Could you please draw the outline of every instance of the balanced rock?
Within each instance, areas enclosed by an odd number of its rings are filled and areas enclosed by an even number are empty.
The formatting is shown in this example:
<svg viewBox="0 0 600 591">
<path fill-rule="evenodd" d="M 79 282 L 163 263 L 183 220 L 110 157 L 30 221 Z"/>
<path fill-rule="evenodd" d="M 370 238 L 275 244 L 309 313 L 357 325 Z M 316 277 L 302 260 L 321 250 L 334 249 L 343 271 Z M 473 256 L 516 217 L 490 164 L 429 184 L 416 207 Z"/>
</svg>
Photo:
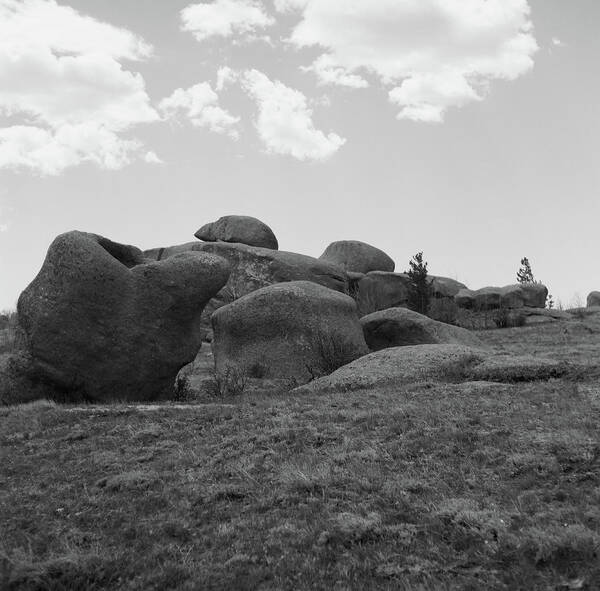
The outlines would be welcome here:
<svg viewBox="0 0 600 591">
<path fill-rule="evenodd" d="M 217 376 L 226 376 L 230 373 L 269 378 L 291 378 L 303 383 L 316 376 L 324 375 L 368 353 L 354 300 L 348 296 L 311 282 L 299 281 L 272 285 L 253 292 L 216 311 L 211 318 L 214 332 L 213 349 Z"/>
<path fill-rule="evenodd" d="M 352 240 L 354 241 L 338 241 L 330 244 L 319 258 L 324 261 L 335 264 L 347 271 L 359 273 L 367 273 L 371 271 L 380 271 L 393 272 L 395 268 L 395 263 L 386 253 L 379 249 L 366 243 Z"/>
<path fill-rule="evenodd" d="M 233 244 L 222 242 L 206 243 L 195 242 L 167 248 L 150 250 L 144 253 L 147 257 L 160 256 L 162 261 L 174 255 L 188 250 L 211 253 L 228 261 L 231 271 L 227 285 L 208 304 L 202 317 L 202 325 L 205 331 L 210 329 L 210 317 L 216 309 L 256 290 L 266 286 L 289 281 L 310 281 L 343 293 L 347 292 L 348 286 L 346 273 L 335 265 L 304 255 L 282 251 L 253 247 L 241 244 Z"/>
<path fill-rule="evenodd" d="M 483 344 L 479 338 L 465 329 L 436 321 L 406 308 L 392 308 L 373 313 L 361 318 L 361 323 L 367 344 L 372 351 L 377 351 L 385 348 L 425 344 L 457 344 L 483 348 Z"/>
<path fill-rule="evenodd" d="M 230 274 L 226 260 L 206 253 L 188 252 L 160 261 L 148 262 L 138 248 L 116 243 L 98 235 L 79 232 L 70 232 L 59 236 L 51 244 L 41 271 L 18 299 L 18 317 L 25 341 L 25 348 L 31 359 L 30 373 L 34 378 L 49 384 L 67 400 L 75 397 L 93 401 L 158 399 L 171 392 L 177 372 L 194 358 L 201 344 L 200 316 L 206 303 L 224 286 Z"/>
<path fill-rule="evenodd" d="M 595 307 L 600 306 L 600 292 L 598 291 L 593 291 L 588 295 L 587 300 L 587 307 Z"/>
<path fill-rule="evenodd" d="M 201 227 L 195 234 L 197 238 L 204 241 L 213 242 L 220 241 L 232 243 L 237 243 L 277 250 L 278 248 L 278 242 L 271 228 L 261 221 L 253 217 L 236 215 L 230 215 L 219 218 L 217 221 L 209 223 Z"/>
</svg>

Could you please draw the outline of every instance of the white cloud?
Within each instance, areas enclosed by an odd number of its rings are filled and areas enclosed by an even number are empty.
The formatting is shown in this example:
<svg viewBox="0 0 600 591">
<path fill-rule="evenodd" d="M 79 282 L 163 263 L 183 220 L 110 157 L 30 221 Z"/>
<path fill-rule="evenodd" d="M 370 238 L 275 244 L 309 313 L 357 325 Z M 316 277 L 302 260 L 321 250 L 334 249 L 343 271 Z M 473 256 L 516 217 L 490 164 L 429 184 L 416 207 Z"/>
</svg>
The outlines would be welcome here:
<svg viewBox="0 0 600 591">
<path fill-rule="evenodd" d="M 224 66 L 218 69 L 217 76 L 216 89 L 219 93 L 227 86 L 237 81 L 238 77 L 238 73 L 234 70 L 228 66 Z"/>
<path fill-rule="evenodd" d="M 273 82 L 263 73 L 253 69 L 245 72 L 242 81 L 242 87 L 258 105 L 258 116 L 256 127 L 260 137 L 269 152 L 288 155 L 300 160 L 324 160 L 331 156 L 347 141 L 334 133 L 326 134 L 315 128 L 312 118 L 312 111 L 308 106 L 306 96 L 299 91 L 288 87 L 278 81 Z"/>
<path fill-rule="evenodd" d="M 254 0 L 214 0 L 210 3 L 204 2 L 189 5 L 181 11 L 182 30 L 191 32 L 199 42 L 214 37 L 230 37 L 234 35 L 252 38 L 257 30 L 266 28 L 274 24 L 275 20 L 265 12 L 261 2 Z"/>
<path fill-rule="evenodd" d="M 276 0 L 276 8 L 281 11 L 301 9 L 301 20 L 293 29 L 290 41 L 298 47 L 319 47 L 323 52 L 310 67 L 322 83 L 359 87 L 367 85 L 363 74 L 373 75 L 389 90 L 390 99 L 401 108 L 399 117 L 424 121 L 441 121 L 448 108 L 461 106 L 483 98 L 492 79 L 514 80 L 533 68 L 533 56 L 538 48 L 532 30 L 528 0 L 372 0 L 368 2 L 350 2 L 346 0 Z"/>
<path fill-rule="evenodd" d="M 57 4 L 54 0 L 0 0 L 0 113 L 20 120 L 21 124 L 0 128 L 0 168 L 29 169 L 44 174 L 59 174 L 67 168 L 88 161 L 109 169 L 121 168 L 140 155 L 141 143 L 121 136 L 133 126 L 158 120 L 158 115 L 151 106 L 142 75 L 124 70 L 119 60 L 142 60 L 151 54 L 151 47 L 132 33 L 81 15 L 71 8 Z"/>
<path fill-rule="evenodd" d="M 196 127 L 206 128 L 213 132 L 227 135 L 233 139 L 239 139 L 239 132 L 237 128 L 240 118 L 232 115 L 227 111 L 219 106 L 219 98 L 208 82 L 202 82 L 185 90 L 181 88 L 177 89 L 168 97 L 159 102 L 159 109 L 166 119 L 172 119 L 182 115 L 189 119 L 192 124 Z"/>
</svg>

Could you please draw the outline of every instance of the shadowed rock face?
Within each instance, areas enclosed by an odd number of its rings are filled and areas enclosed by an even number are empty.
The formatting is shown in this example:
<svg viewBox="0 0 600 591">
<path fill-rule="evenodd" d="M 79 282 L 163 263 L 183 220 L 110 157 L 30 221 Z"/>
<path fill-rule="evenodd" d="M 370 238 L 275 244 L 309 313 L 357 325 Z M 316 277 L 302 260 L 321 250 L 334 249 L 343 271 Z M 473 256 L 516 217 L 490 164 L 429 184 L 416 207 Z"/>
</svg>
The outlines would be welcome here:
<svg viewBox="0 0 600 591">
<path fill-rule="evenodd" d="M 337 266 L 312 257 L 289 252 L 253 247 L 242 244 L 231 244 L 223 242 L 211 242 L 205 243 L 193 242 L 166 248 L 154 249 L 144 252 L 145 256 L 165 260 L 172 256 L 189 250 L 214 254 L 228 261 L 231 271 L 230 277 L 224 289 L 207 305 L 202 318 L 202 324 L 206 329 L 210 328 L 210 317 L 215 310 L 260 288 L 279 283 L 293 281 L 310 281 L 343 293 L 347 292 L 347 274 Z"/>
<path fill-rule="evenodd" d="M 600 306 L 600 292 L 598 291 L 593 291 L 588 295 L 587 300 L 587 307 L 595 307 Z"/>
<path fill-rule="evenodd" d="M 439 322 L 406 308 L 393 308 L 373 313 L 361 318 L 361 322 L 367 344 L 372 351 L 377 351 L 385 348 L 425 344 L 457 344 L 475 347 L 483 347 L 481 340 L 467 330 Z"/>
<path fill-rule="evenodd" d="M 247 216 L 231 215 L 219 218 L 217 221 L 209 223 L 201 227 L 195 234 L 198 239 L 209 242 L 220 241 L 232 243 L 240 243 L 252 246 L 278 250 L 278 242 L 271 228 L 256 218 Z"/>
<path fill-rule="evenodd" d="M 357 273 L 367 273 L 371 271 L 378 271 L 393 272 L 395 268 L 395 263 L 386 253 L 379 249 L 366 243 L 358 241 L 338 241 L 330 244 L 319 258 L 324 261 L 335 264 L 339 266 L 346 271 Z"/>
<path fill-rule="evenodd" d="M 225 284 L 230 273 L 227 262 L 213 255 L 194 252 L 180 254 L 163 261 L 149 262 L 138 248 L 115 243 L 98 235 L 70 231 L 56 238 L 50 247 L 41 270 L 19 298 L 18 314 L 26 351 L 31 359 L 30 375 L 54 386 L 68 401 L 69 397 L 96 401 L 125 400 L 153 400 L 171 392 L 175 377 L 181 367 L 193 360 L 201 344 L 200 317 L 205 305 Z"/>
<path fill-rule="evenodd" d="M 212 317 L 214 333 L 213 349 L 217 374 L 224 375 L 231 366 L 243 373 L 250 374 L 258 368 L 265 378 L 293 378 L 302 383 L 314 376 L 328 373 L 368 352 L 359 321 L 355 303 L 350 297 L 314 283 L 301 281 L 282 283 L 260 289 L 216 311 Z"/>
</svg>

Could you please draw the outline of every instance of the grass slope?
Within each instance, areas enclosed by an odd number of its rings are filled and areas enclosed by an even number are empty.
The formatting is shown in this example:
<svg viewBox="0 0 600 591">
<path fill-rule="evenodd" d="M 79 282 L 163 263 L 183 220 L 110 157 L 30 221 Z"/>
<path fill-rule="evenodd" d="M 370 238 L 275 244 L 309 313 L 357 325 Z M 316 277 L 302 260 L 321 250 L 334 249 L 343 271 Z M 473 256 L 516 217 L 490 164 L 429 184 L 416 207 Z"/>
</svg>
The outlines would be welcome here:
<svg viewBox="0 0 600 591">
<path fill-rule="evenodd" d="M 600 589 L 600 380 L 600 324 L 596 318 L 479 333 L 497 351 L 577 360 L 579 369 L 566 378 L 545 381 L 477 382 L 434 381 L 340 395 L 255 395 L 191 406 L 130 407 L 60 407 L 46 402 L 0 409 L 0 589 L 28 589 L 295 589 Z"/>
</svg>

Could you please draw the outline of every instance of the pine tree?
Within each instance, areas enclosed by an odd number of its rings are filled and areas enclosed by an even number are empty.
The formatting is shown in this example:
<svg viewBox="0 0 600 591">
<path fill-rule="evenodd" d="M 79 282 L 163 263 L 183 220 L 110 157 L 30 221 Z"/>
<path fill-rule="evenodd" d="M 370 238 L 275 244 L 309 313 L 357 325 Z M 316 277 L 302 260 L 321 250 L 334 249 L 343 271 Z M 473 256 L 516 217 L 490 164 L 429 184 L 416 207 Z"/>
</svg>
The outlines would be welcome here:
<svg viewBox="0 0 600 591">
<path fill-rule="evenodd" d="M 521 266 L 517 273 L 517 282 L 524 284 L 530 283 L 531 284 L 535 282 L 531 267 L 527 257 L 521 258 Z"/>
<path fill-rule="evenodd" d="M 410 309 L 422 314 L 426 315 L 429 309 L 430 298 L 431 294 L 431 287 L 428 277 L 427 262 L 423 262 L 423 253 L 419 251 L 409 262 L 409 270 L 407 274 L 409 278 L 408 301 L 408 305 Z"/>
</svg>

